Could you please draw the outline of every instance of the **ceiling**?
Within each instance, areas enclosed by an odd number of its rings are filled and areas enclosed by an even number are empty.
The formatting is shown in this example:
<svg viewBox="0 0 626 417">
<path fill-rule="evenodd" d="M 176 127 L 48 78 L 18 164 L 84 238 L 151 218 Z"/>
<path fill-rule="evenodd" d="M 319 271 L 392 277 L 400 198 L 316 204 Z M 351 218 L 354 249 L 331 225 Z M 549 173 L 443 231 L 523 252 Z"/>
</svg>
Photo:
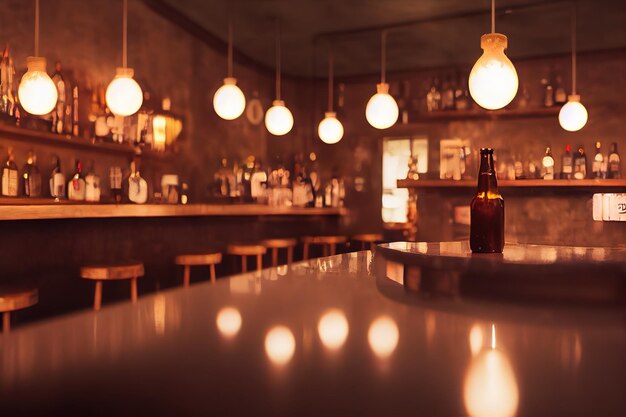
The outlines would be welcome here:
<svg viewBox="0 0 626 417">
<path fill-rule="evenodd" d="M 407 23 L 387 32 L 387 69 L 392 71 L 471 64 L 480 54 L 480 35 L 490 31 L 490 0 L 170 0 L 158 0 L 207 33 L 222 41 L 227 39 L 228 15 L 233 21 L 235 47 L 240 55 L 267 68 L 274 68 L 275 20 L 280 20 L 282 39 L 282 69 L 284 73 L 295 76 L 325 76 L 328 45 L 332 43 L 335 59 L 335 73 L 341 76 L 350 76 L 376 73 L 380 71 L 380 27 Z M 517 58 L 565 53 L 570 52 L 570 2 L 554 0 L 497 0 L 496 31 L 506 34 L 509 39 L 508 56 Z M 626 0 L 578 0 L 578 47 L 580 51 L 620 48 L 626 47 Z"/>
</svg>

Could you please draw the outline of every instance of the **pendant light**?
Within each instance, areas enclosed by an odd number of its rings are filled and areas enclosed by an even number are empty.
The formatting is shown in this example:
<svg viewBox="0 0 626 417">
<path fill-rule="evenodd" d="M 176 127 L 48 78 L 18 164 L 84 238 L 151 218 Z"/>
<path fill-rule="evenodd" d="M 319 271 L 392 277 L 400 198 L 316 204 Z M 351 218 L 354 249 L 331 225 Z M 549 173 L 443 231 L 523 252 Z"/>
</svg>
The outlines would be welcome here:
<svg viewBox="0 0 626 417">
<path fill-rule="evenodd" d="M 29 56 L 26 61 L 27 67 L 27 71 L 22 78 L 18 90 L 18 94 L 19 100 L 24 110 L 29 113 L 35 115 L 44 115 L 50 113 L 56 105 L 58 97 L 58 92 L 54 83 L 46 71 L 46 59 L 39 56 L 39 0 L 35 0 L 34 56 Z"/>
<path fill-rule="evenodd" d="M 224 84 L 215 92 L 213 100 L 213 105 L 216 112 L 220 117 L 226 120 L 233 120 L 237 118 L 243 113 L 246 104 L 246 100 L 244 95 L 240 88 L 236 85 L 237 79 L 233 77 L 233 52 L 232 29 L 232 24 L 229 20 L 228 29 L 228 37 L 227 78 L 224 79 Z"/>
<path fill-rule="evenodd" d="M 580 95 L 577 94 L 576 89 L 576 10 L 576 6 L 574 2 L 572 9 L 571 26 L 572 58 L 572 94 L 568 96 L 568 101 L 561 109 L 559 113 L 559 123 L 563 129 L 573 132 L 582 129 L 585 125 L 588 119 L 588 114 L 586 108 L 580 101 Z"/>
<path fill-rule="evenodd" d="M 342 139 L 344 133 L 344 129 L 341 122 L 336 118 L 336 114 L 333 110 L 333 57 L 332 52 L 329 48 L 328 59 L 328 110 L 325 114 L 325 118 L 318 124 L 318 134 L 323 143 L 330 144 L 334 144 L 338 142 Z"/>
<path fill-rule="evenodd" d="M 265 118 L 265 123 L 266 127 L 270 133 L 277 136 L 281 136 L 286 134 L 292 129 L 294 122 L 292 114 L 281 98 L 281 54 L 280 29 L 278 21 L 276 24 L 276 98 L 273 102 L 271 108 L 266 111 Z"/>
<path fill-rule="evenodd" d="M 123 0 L 123 60 L 122 67 L 116 68 L 116 75 L 107 88 L 106 93 L 106 103 L 112 113 L 118 116 L 130 116 L 137 112 L 140 108 L 143 102 L 143 93 L 138 83 L 133 79 L 134 73 L 133 69 L 127 67 L 127 28 L 128 0 Z"/>
<path fill-rule="evenodd" d="M 485 109 L 493 110 L 503 108 L 512 101 L 518 91 L 518 77 L 515 68 L 504 52 L 508 45 L 507 36 L 495 32 L 495 0 L 492 0 L 491 21 L 491 33 L 481 35 L 481 47 L 483 53 L 471 70 L 469 77 L 469 87 L 470 93 L 475 102 Z"/>
<path fill-rule="evenodd" d="M 366 112 L 366 119 L 372 126 L 378 129 L 385 129 L 390 127 L 397 121 L 399 113 L 399 109 L 395 100 L 389 93 L 389 85 L 385 81 L 386 49 L 386 42 L 387 32 L 382 30 L 381 37 L 381 83 L 377 84 L 377 93 L 373 95 L 367 103 Z"/>
</svg>

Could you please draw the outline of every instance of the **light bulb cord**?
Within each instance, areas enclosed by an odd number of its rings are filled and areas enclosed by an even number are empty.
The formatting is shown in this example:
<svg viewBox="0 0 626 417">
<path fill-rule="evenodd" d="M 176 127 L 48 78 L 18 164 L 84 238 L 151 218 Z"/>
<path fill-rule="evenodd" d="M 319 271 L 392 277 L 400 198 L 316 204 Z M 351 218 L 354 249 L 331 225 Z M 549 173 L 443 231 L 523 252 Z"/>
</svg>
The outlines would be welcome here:
<svg viewBox="0 0 626 417">
<path fill-rule="evenodd" d="M 491 15 L 491 33 L 495 33 L 495 0 L 492 0 Z"/>
<path fill-rule="evenodd" d="M 577 16 L 577 12 L 576 1 L 572 2 L 571 21 L 571 38 L 572 60 L 572 94 L 576 95 L 576 87 L 577 74 L 576 69 L 577 65 L 576 56 L 576 34 Z"/>
<path fill-rule="evenodd" d="M 275 50 L 276 58 L 276 100 L 281 100 L 281 32 L 280 23 L 278 19 L 276 19 L 276 52 Z"/>
<path fill-rule="evenodd" d="M 333 105 L 334 101 L 333 96 L 333 85 L 334 73 L 333 68 L 334 64 L 333 53 L 332 49 L 329 45 L 328 54 L 328 111 L 331 112 L 333 111 Z"/>
<path fill-rule="evenodd" d="M 233 39 L 232 22 L 233 21 L 229 20 L 228 25 L 228 45 L 227 56 L 227 73 L 229 78 L 232 78 L 233 72 Z"/>
<path fill-rule="evenodd" d="M 386 46 L 387 34 L 387 30 L 383 30 L 381 33 L 381 83 L 385 83 L 386 81 Z"/>
<path fill-rule="evenodd" d="M 39 55 L 39 6 L 40 8 L 39 0 L 35 0 L 35 18 L 34 39 L 34 48 L 35 56 L 38 57 Z"/>
<path fill-rule="evenodd" d="M 123 36 L 122 61 L 123 59 L 122 65 L 123 69 L 127 67 L 127 25 L 128 15 L 127 17 L 128 0 L 123 0 Z"/>
</svg>

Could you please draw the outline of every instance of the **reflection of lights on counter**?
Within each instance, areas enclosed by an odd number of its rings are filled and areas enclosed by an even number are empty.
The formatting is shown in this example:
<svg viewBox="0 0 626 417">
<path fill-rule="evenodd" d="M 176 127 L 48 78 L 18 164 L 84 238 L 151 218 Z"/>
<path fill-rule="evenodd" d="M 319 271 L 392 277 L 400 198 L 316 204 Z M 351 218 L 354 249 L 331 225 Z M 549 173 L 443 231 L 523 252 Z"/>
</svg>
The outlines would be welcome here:
<svg viewBox="0 0 626 417">
<path fill-rule="evenodd" d="M 394 320 L 387 316 L 382 316 L 378 318 L 370 325 L 368 333 L 368 340 L 371 350 L 380 358 L 387 358 L 393 353 L 397 346 L 399 338 L 399 332 L 398 327 Z"/>
<path fill-rule="evenodd" d="M 236 308 L 230 307 L 224 307 L 218 312 L 216 320 L 216 324 L 220 332 L 224 337 L 229 338 L 236 336 L 240 329 L 242 324 L 242 320 L 241 316 L 239 312 Z"/>
<path fill-rule="evenodd" d="M 333 309 L 326 312 L 319 321 L 318 326 L 318 333 L 321 340 L 325 347 L 329 349 L 334 350 L 341 348 L 345 342 L 347 338 L 349 330 L 349 326 L 346 318 L 343 312 L 337 309 Z"/>
<path fill-rule="evenodd" d="M 476 355 L 482 350 L 484 341 L 483 328 L 478 324 L 474 324 L 470 330 L 469 337 L 469 345 L 472 356 Z"/>
<path fill-rule="evenodd" d="M 466 410 L 470 416 L 510 417 L 517 413 L 519 398 L 519 392 L 514 372 L 506 355 L 502 352 L 496 349 L 495 326 L 492 326 L 492 338 L 491 349 L 485 350 L 473 358 L 466 373 L 464 384 L 464 399 Z"/>
<path fill-rule="evenodd" d="M 162 295 L 158 295 L 154 298 L 153 311 L 154 319 L 155 331 L 157 335 L 163 335 L 165 330 L 165 315 L 166 311 L 165 297 Z"/>
<path fill-rule="evenodd" d="M 288 265 L 281 265 L 276 268 L 276 271 L 279 276 L 284 276 L 287 274 L 288 270 Z"/>
<path fill-rule="evenodd" d="M 265 340 L 265 350 L 267 355 L 272 362 L 277 365 L 284 365 L 288 363 L 294 355 L 295 349 L 295 339 L 292 332 L 286 326 L 274 326 L 267 334 Z"/>
</svg>

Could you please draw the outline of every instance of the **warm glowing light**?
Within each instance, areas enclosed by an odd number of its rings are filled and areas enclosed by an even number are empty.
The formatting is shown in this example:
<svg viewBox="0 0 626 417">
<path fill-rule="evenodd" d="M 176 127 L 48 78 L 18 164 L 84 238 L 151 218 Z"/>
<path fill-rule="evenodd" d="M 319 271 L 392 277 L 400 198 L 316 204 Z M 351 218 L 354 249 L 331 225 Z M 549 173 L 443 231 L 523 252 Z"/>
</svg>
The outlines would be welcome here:
<svg viewBox="0 0 626 417">
<path fill-rule="evenodd" d="M 54 83 L 46 71 L 46 62 L 45 58 L 37 57 L 27 57 L 27 71 L 22 78 L 18 90 L 19 101 L 26 112 L 35 115 L 45 115 L 51 112 L 56 105 L 58 97 L 58 92 Z"/>
<path fill-rule="evenodd" d="M 481 38 L 481 47 L 483 50 L 483 54 L 477 61 L 470 72 L 469 81 L 469 88 L 472 98 L 482 107 L 486 109 L 493 110 L 503 108 L 512 101 L 516 94 L 518 89 L 518 78 L 515 68 L 504 52 L 507 47 L 507 36 L 496 33 L 485 34 Z"/>
<path fill-rule="evenodd" d="M 368 333 L 368 341 L 371 349 L 377 356 L 384 359 L 388 357 L 393 353 L 397 346 L 399 338 L 399 331 L 397 325 L 394 320 L 387 316 L 382 316 L 377 319 L 370 325 Z"/>
<path fill-rule="evenodd" d="M 484 342 L 484 336 L 482 327 L 478 324 L 472 325 L 469 335 L 469 344 L 470 350 L 473 356 L 477 355 L 483 348 Z"/>
<path fill-rule="evenodd" d="M 272 362 L 278 365 L 284 365 L 288 363 L 294 355 L 295 349 L 295 339 L 291 331 L 286 326 L 274 326 L 267 334 L 265 340 L 265 350 L 267 355 Z"/>
<path fill-rule="evenodd" d="M 586 125 L 588 118 L 588 113 L 584 105 L 580 101 L 580 95 L 570 95 L 568 98 L 568 102 L 562 107 L 559 113 L 559 122 L 562 128 L 572 132 L 580 130 Z"/>
<path fill-rule="evenodd" d="M 371 97 L 367 104 L 366 111 L 366 119 L 372 126 L 378 129 L 385 129 L 390 127 L 397 122 L 399 112 L 399 108 L 394 98 L 388 94 L 389 88 L 389 84 L 385 83 L 377 84 L 377 93 Z"/>
<path fill-rule="evenodd" d="M 153 118 L 153 145 L 155 150 L 164 150 L 166 145 L 167 137 L 166 133 L 167 119 L 160 115 L 158 115 Z"/>
<path fill-rule="evenodd" d="M 324 314 L 319 321 L 318 326 L 318 333 L 321 340 L 325 347 L 329 349 L 334 350 L 341 348 L 347 339 L 349 328 L 347 320 L 343 312 L 334 308 Z"/>
<path fill-rule="evenodd" d="M 342 124 L 336 117 L 336 112 L 325 112 L 325 118 L 319 123 L 318 130 L 318 134 L 323 143 L 330 144 L 334 144 L 338 142 L 342 139 L 344 133 L 344 129 Z"/>
<path fill-rule="evenodd" d="M 292 114 L 288 108 L 285 105 L 284 101 L 280 100 L 275 100 L 271 108 L 266 111 L 265 118 L 265 124 L 268 131 L 274 135 L 279 136 L 285 135 L 292 129 L 294 122 Z"/>
<path fill-rule="evenodd" d="M 236 84 L 237 78 L 229 77 L 224 79 L 224 83 L 216 92 L 213 99 L 213 105 L 216 112 L 220 117 L 226 120 L 233 120 L 239 117 L 244 111 L 246 102 L 244 94 Z"/>
<path fill-rule="evenodd" d="M 216 324 L 218 329 L 223 336 L 227 338 L 231 338 L 237 335 L 240 329 L 242 324 L 242 320 L 241 315 L 237 309 L 232 307 L 224 307 L 218 312 L 216 320 Z"/>
<path fill-rule="evenodd" d="M 137 82 L 133 79 L 134 72 L 132 68 L 120 68 L 116 69 L 116 75 L 107 88 L 106 93 L 106 103 L 113 114 L 120 116 L 129 116 L 135 114 L 140 108 L 143 102 L 143 93 L 141 88 Z"/>
</svg>

